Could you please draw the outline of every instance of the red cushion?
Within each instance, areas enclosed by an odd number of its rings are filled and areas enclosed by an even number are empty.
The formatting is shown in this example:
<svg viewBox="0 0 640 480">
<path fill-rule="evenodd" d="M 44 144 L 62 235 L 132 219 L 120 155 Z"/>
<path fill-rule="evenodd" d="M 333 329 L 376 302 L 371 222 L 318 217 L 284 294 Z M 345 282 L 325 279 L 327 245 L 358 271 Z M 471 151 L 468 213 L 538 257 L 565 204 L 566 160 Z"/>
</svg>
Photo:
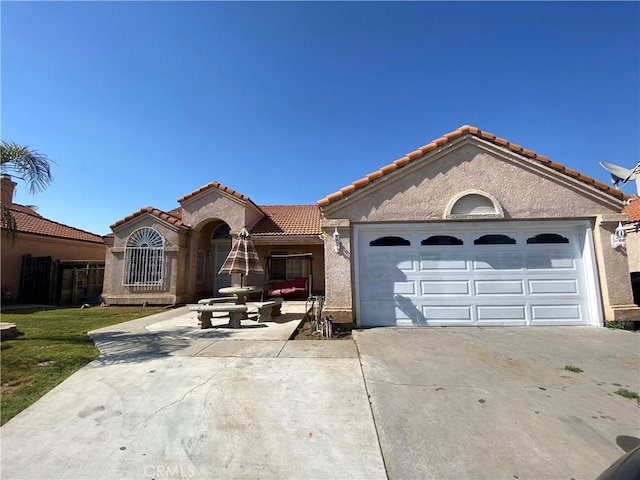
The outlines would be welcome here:
<svg viewBox="0 0 640 480">
<path fill-rule="evenodd" d="M 298 292 L 302 292 L 306 291 L 307 285 L 307 277 L 298 277 L 293 280 L 277 281 L 273 281 L 271 285 L 271 289 L 268 290 L 267 295 L 271 297 L 279 297 L 277 296 L 292 294 Z"/>
</svg>

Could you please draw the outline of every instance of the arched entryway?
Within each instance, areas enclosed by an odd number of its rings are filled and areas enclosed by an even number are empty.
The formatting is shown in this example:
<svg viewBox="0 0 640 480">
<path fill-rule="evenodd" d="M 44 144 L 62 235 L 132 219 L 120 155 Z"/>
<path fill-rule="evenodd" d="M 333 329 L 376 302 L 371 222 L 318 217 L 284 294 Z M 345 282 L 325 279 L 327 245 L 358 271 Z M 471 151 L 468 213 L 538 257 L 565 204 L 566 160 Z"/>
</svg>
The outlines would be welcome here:
<svg viewBox="0 0 640 480">
<path fill-rule="evenodd" d="M 231 275 L 218 273 L 229 253 L 232 245 L 232 238 L 230 232 L 230 226 L 226 223 L 222 222 L 213 229 L 210 239 L 210 249 L 213 259 L 213 277 L 212 281 L 213 287 L 213 296 L 219 296 L 218 292 L 220 288 L 231 286 Z"/>
<path fill-rule="evenodd" d="M 194 291 L 196 298 L 208 298 L 212 296 L 219 296 L 218 289 L 232 285 L 230 275 L 219 275 L 218 273 L 232 247 L 232 237 L 230 233 L 230 226 L 222 219 L 209 219 L 195 231 L 199 232 L 196 237 L 194 250 L 198 250 L 195 254 L 194 273 L 195 287 Z"/>
</svg>

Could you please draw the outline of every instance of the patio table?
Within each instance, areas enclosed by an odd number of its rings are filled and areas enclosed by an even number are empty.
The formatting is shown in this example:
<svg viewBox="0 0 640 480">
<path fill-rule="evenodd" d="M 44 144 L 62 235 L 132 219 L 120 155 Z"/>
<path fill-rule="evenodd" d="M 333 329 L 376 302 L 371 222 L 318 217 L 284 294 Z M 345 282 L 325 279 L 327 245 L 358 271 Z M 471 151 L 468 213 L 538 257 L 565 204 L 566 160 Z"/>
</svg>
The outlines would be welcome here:
<svg viewBox="0 0 640 480">
<path fill-rule="evenodd" d="M 224 287 L 219 289 L 219 293 L 226 295 L 232 295 L 236 297 L 236 305 L 245 305 L 249 294 L 262 291 L 262 288 L 257 286 L 251 286 L 237 287 L 231 286 L 233 287 Z"/>
</svg>

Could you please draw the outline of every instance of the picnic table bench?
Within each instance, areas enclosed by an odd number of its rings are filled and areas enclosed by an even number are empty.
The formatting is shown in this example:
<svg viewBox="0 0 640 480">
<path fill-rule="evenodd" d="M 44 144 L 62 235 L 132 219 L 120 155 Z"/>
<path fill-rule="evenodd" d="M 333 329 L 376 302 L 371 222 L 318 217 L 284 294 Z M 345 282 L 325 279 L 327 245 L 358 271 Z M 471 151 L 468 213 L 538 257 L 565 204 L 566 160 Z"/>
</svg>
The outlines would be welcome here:
<svg viewBox="0 0 640 480">
<path fill-rule="evenodd" d="M 263 322 L 272 320 L 273 316 L 281 316 L 281 307 L 283 302 L 283 298 L 272 298 L 262 302 L 255 302 L 254 304 L 257 309 L 258 313 L 258 322 Z"/>
<path fill-rule="evenodd" d="M 225 303 L 235 303 L 236 298 L 234 297 L 216 297 L 212 298 L 208 298 L 202 299 L 198 301 L 198 304 L 204 304 Z"/>
<path fill-rule="evenodd" d="M 197 306 L 190 307 L 191 311 L 198 312 L 198 319 L 201 321 L 201 329 L 212 328 L 211 320 L 213 312 L 224 312 L 229 313 L 230 320 L 229 325 L 234 328 L 241 328 L 241 319 L 246 319 L 248 308 L 246 305 L 240 305 L 229 303 L 236 301 L 235 297 L 213 297 L 199 300 Z M 265 301 L 253 303 L 257 311 L 258 315 L 257 322 L 264 322 L 272 320 L 272 317 L 281 315 L 282 298 L 271 298 Z M 215 305 L 218 303 L 226 303 L 222 305 Z"/>
<path fill-rule="evenodd" d="M 214 312 L 224 312 L 229 313 L 229 325 L 233 328 L 241 328 L 241 320 L 246 317 L 247 309 L 247 305 L 223 305 L 201 304 L 199 301 L 199 305 L 190 307 L 190 311 L 198 312 L 198 317 L 201 322 L 201 329 L 213 328 L 212 327 L 211 319 Z"/>
</svg>

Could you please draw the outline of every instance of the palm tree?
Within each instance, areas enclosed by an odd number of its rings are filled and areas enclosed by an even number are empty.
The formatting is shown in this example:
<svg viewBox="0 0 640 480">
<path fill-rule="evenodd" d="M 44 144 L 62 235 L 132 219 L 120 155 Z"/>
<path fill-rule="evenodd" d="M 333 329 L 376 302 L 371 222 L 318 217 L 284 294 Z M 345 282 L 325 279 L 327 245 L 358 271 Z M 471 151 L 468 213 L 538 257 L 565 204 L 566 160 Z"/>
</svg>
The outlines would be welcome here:
<svg viewBox="0 0 640 480">
<path fill-rule="evenodd" d="M 50 160 L 46 155 L 30 149 L 26 146 L 21 146 L 13 142 L 2 140 L 0 147 L 0 173 L 5 174 L 10 174 L 21 180 L 25 181 L 29 189 L 32 194 L 45 189 L 51 182 L 53 177 L 50 168 Z M 16 227 L 15 220 L 11 214 L 9 205 L 1 204 L 1 214 L 0 225 L 3 231 L 11 236 L 15 235 Z"/>
</svg>

